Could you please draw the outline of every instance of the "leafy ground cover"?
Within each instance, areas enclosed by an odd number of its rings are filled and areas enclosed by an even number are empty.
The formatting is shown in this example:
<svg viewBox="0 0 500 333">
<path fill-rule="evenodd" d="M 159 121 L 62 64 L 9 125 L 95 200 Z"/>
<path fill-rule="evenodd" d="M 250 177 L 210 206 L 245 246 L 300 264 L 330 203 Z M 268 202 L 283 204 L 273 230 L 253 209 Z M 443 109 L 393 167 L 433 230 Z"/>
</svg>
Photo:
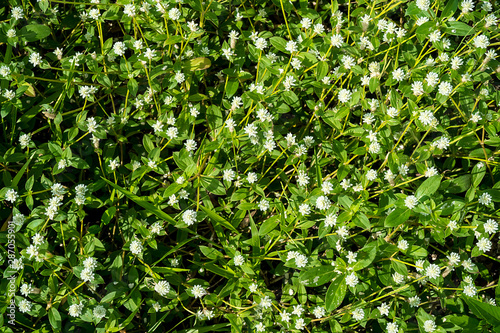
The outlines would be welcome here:
<svg viewBox="0 0 500 333">
<path fill-rule="evenodd" d="M 499 5 L 497 1 L 448 0 L 332 1 L 245 0 L 241 1 L 91 0 L 9 0 L 0 7 L 0 164 L 1 332 L 445 332 L 500 332 L 498 223 L 500 195 L 499 116 Z"/>
</svg>

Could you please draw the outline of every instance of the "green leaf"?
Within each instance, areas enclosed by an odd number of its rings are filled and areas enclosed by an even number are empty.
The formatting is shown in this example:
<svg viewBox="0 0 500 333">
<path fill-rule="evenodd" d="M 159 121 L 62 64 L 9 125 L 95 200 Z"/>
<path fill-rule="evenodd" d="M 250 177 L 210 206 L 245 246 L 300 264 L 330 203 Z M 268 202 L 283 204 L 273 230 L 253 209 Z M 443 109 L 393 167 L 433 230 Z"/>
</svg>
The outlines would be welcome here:
<svg viewBox="0 0 500 333">
<path fill-rule="evenodd" d="M 222 268 L 214 264 L 210 263 L 208 264 L 204 264 L 203 267 L 215 274 L 219 275 L 228 279 L 235 278 L 236 274 L 233 270 L 226 266 L 227 267 Z"/>
<path fill-rule="evenodd" d="M 20 180 L 22 176 L 23 176 L 31 161 L 31 160 L 35 154 L 33 153 L 29 159 L 17 173 L 12 182 L 10 185 L 10 187 L 16 187 Z"/>
<path fill-rule="evenodd" d="M 445 190 L 448 193 L 461 193 L 467 191 L 471 185 L 471 176 L 470 174 L 467 174 L 460 176 L 451 180 L 448 180 L 442 183 L 447 186 Z"/>
<path fill-rule="evenodd" d="M 155 148 L 153 143 L 151 139 L 150 139 L 148 135 L 144 135 L 143 138 L 143 145 L 147 152 L 148 153 L 149 153 Z"/>
<path fill-rule="evenodd" d="M 465 36 L 470 35 L 475 33 L 475 29 L 465 23 L 458 21 L 450 21 L 445 24 L 448 26 L 445 26 L 444 31 L 448 34 L 455 36 Z"/>
<path fill-rule="evenodd" d="M 347 288 L 345 280 L 346 276 L 343 274 L 337 277 L 330 285 L 327 291 L 325 298 L 325 305 L 326 311 L 330 312 L 336 309 L 342 302 L 346 294 Z"/>
<path fill-rule="evenodd" d="M 446 18 L 450 17 L 454 14 L 458 7 L 458 0 L 447 0 L 447 3 L 441 14 L 441 18 Z"/>
<path fill-rule="evenodd" d="M 279 225 L 279 215 L 274 215 L 266 220 L 266 221 L 261 224 L 259 231 L 259 236 L 263 236 L 266 235 L 273 230 Z"/>
<path fill-rule="evenodd" d="M 357 212 L 353 219 L 354 224 L 359 227 L 365 229 L 370 229 L 370 222 L 366 215 L 360 212 Z"/>
<path fill-rule="evenodd" d="M 184 69 L 190 72 L 193 71 L 203 70 L 207 69 L 211 66 L 211 62 L 209 58 L 201 57 L 197 57 L 199 58 L 192 59 L 184 62 L 182 66 L 183 68 Z M 173 43 L 171 44 L 176 44 L 174 43 Z"/>
<path fill-rule="evenodd" d="M 226 88 L 226 94 L 227 98 L 229 98 L 233 96 L 236 92 L 239 86 L 239 81 L 236 79 L 230 79 L 227 81 Z"/>
<path fill-rule="evenodd" d="M 332 280 L 332 279 L 339 274 L 335 272 L 335 267 L 331 265 L 323 265 L 321 266 L 313 267 L 313 268 L 301 271 L 299 275 L 299 279 L 301 284 L 303 284 L 308 287 L 317 287 L 322 285 Z"/>
<path fill-rule="evenodd" d="M 248 214 L 249 220 L 250 220 L 251 234 L 251 238 L 252 252 L 254 257 L 256 257 L 260 255 L 260 239 L 258 230 L 251 214 Z"/>
<path fill-rule="evenodd" d="M 286 45 L 287 41 L 284 39 L 280 37 L 274 36 L 275 37 L 271 37 L 270 40 L 271 44 L 277 49 L 282 52 L 287 53 L 286 49 Z"/>
<path fill-rule="evenodd" d="M 50 307 L 48 313 L 49 317 L 49 321 L 53 329 L 56 330 L 56 331 L 61 329 L 61 318 L 60 314 L 56 308 L 52 307 Z"/>
<path fill-rule="evenodd" d="M 215 178 L 213 178 L 201 177 L 200 180 L 201 184 L 207 191 L 212 193 L 216 195 L 224 195 L 226 194 L 226 190 L 220 181 Z"/>
<path fill-rule="evenodd" d="M 322 61 L 320 62 L 319 62 L 316 68 L 316 79 L 319 80 L 323 79 L 327 74 L 329 69 L 327 62 Z"/>
<path fill-rule="evenodd" d="M 500 308 L 486 303 L 484 303 L 470 297 L 463 295 L 462 297 L 466 302 L 470 309 L 474 314 L 480 318 L 485 320 L 490 324 L 494 326 L 500 326 Z"/>
<path fill-rule="evenodd" d="M 440 175 L 436 175 L 429 178 L 424 181 L 418 188 L 415 193 L 415 197 L 416 196 L 418 200 L 425 196 L 429 197 L 437 191 L 441 182 L 441 177 Z"/>
<path fill-rule="evenodd" d="M 155 214 L 159 218 L 169 222 L 174 225 L 178 223 L 171 217 L 171 216 L 164 212 L 154 205 L 138 196 L 114 183 L 102 177 L 101 177 L 105 182 L 115 189 L 123 194 L 128 198 L 151 213 Z M 194 233 L 192 230 L 186 229 L 189 232 Z"/>
<path fill-rule="evenodd" d="M 223 255 L 219 250 L 205 246 L 199 246 L 200 249 L 203 254 L 208 258 L 214 260 L 218 258 L 219 257 L 223 257 Z"/>
<path fill-rule="evenodd" d="M 387 216 L 385 220 L 384 225 L 386 227 L 394 227 L 399 225 L 407 221 L 411 214 L 411 210 L 398 207 Z"/>
<path fill-rule="evenodd" d="M 367 267 L 373 262 L 376 256 L 378 245 L 377 247 L 377 242 L 373 241 L 373 242 L 367 244 L 359 251 L 358 252 L 357 261 L 353 268 L 354 271 L 357 271 Z"/>
<path fill-rule="evenodd" d="M 233 226 L 226 220 L 219 215 L 214 211 L 200 204 L 199 208 L 204 211 L 207 215 L 214 223 L 219 224 L 227 229 L 228 229 L 239 234 L 240 234 L 237 229 Z"/>
<path fill-rule="evenodd" d="M 43 39 L 51 34 L 51 29 L 47 26 L 40 24 L 29 24 L 31 25 L 24 26 L 20 31 L 20 35 L 22 39 L 26 41 L 31 42 Z"/>
<path fill-rule="evenodd" d="M 480 184 L 482 180 L 485 175 L 486 171 L 486 167 L 484 165 L 480 168 L 479 169 L 478 164 L 476 164 L 473 169 L 472 172 L 472 185 L 477 188 Z"/>
</svg>

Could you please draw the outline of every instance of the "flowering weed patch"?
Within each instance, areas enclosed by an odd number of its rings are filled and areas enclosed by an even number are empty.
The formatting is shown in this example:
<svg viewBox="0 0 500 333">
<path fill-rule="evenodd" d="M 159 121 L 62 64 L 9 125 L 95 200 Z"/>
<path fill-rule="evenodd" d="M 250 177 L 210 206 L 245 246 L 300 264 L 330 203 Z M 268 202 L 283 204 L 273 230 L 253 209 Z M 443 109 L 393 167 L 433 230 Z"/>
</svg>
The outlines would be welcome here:
<svg viewBox="0 0 500 333">
<path fill-rule="evenodd" d="M 1 332 L 442 332 L 500 332 L 498 224 L 500 195 L 499 114 L 499 1 L 448 0 L 336 1 L 245 0 L 241 1 L 159 0 L 10 0 L 0 8 L 0 160 Z"/>
</svg>

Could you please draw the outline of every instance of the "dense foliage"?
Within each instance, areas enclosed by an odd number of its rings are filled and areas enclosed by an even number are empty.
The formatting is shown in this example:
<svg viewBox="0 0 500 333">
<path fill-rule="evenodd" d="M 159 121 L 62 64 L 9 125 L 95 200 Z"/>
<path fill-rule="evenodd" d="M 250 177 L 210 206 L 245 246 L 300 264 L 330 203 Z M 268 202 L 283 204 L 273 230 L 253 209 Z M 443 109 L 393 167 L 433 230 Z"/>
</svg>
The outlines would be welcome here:
<svg viewBox="0 0 500 333">
<path fill-rule="evenodd" d="M 498 227 L 500 195 L 499 116 L 499 5 L 497 1 L 447 0 L 338 1 L 228 0 L 8 0 L 0 7 L 0 174 L 1 267 L 0 332 L 300 332 L 500 332 L 500 308 Z"/>
</svg>

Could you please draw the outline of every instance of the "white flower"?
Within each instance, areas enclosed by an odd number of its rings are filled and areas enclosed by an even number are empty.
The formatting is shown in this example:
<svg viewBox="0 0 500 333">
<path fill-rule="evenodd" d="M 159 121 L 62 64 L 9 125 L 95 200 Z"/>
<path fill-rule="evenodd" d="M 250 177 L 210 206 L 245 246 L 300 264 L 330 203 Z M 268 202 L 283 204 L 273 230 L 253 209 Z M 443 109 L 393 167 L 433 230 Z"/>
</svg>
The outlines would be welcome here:
<svg viewBox="0 0 500 333">
<path fill-rule="evenodd" d="M 341 35 L 339 34 L 335 34 L 331 36 L 330 41 L 332 45 L 333 46 L 339 48 L 341 47 L 343 43 L 343 39 Z"/>
<path fill-rule="evenodd" d="M 99 320 L 105 317 L 106 315 L 106 310 L 102 305 L 98 305 L 94 308 L 93 313 L 94 317 Z"/>
<path fill-rule="evenodd" d="M 299 268 L 302 268 L 306 266 L 308 262 L 308 258 L 305 255 L 299 254 L 295 257 L 296 266 Z"/>
<path fill-rule="evenodd" d="M 316 208 L 322 210 L 326 210 L 330 208 L 331 204 L 330 200 L 325 196 L 319 196 L 316 200 Z"/>
<path fill-rule="evenodd" d="M 182 218 L 184 222 L 185 223 L 189 226 L 193 225 L 196 222 L 197 212 L 193 210 L 187 210 L 182 214 Z"/>
<path fill-rule="evenodd" d="M 251 184 L 255 183 L 258 179 L 258 177 L 256 173 L 254 172 L 249 172 L 247 176 L 247 181 Z"/>
<path fill-rule="evenodd" d="M 427 17 L 423 16 L 424 17 L 419 17 L 416 22 L 415 24 L 418 26 L 420 26 L 429 21 L 429 19 Z"/>
<path fill-rule="evenodd" d="M 42 61 L 42 59 L 39 53 L 37 52 L 35 52 L 31 54 L 29 58 L 29 62 L 35 67 L 40 65 Z"/>
<path fill-rule="evenodd" d="M 418 203 L 418 199 L 413 195 L 409 195 L 411 196 L 407 196 L 405 200 L 405 206 L 409 209 L 413 209 Z"/>
<path fill-rule="evenodd" d="M 164 280 L 162 280 L 156 283 L 154 288 L 156 292 L 162 296 L 164 296 L 168 294 L 171 288 L 169 282 Z"/>
<path fill-rule="evenodd" d="M 421 112 L 419 116 L 419 120 L 426 126 L 432 125 L 435 121 L 436 120 L 431 110 L 425 110 Z"/>
<path fill-rule="evenodd" d="M 0 68 L 0 75 L 5 78 L 6 77 L 11 74 L 11 71 L 9 67 L 5 65 L 2 65 Z"/>
<path fill-rule="evenodd" d="M 258 287 L 258 285 L 254 283 L 252 283 L 249 287 L 249 291 L 253 293 L 255 293 L 257 291 Z"/>
<path fill-rule="evenodd" d="M 491 203 L 492 199 L 491 195 L 490 194 L 485 192 L 486 193 L 481 194 L 478 200 L 479 203 L 483 205 L 489 205 Z"/>
<path fill-rule="evenodd" d="M 267 42 L 264 38 L 258 37 L 255 41 L 255 47 L 260 50 L 264 50 L 267 46 Z"/>
<path fill-rule="evenodd" d="M 16 30 L 12 29 L 9 29 L 6 34 L 7 37 L 10 38 L 14 38 L 16 35 Z"/>
<path fill-rule="evenodd" d="M 397 324 L 395 323 L 393 323 L 389 322 L 386 327 L 387 332 L 390 333 L 398 333 L 399 328 Z"/>
<path fill-rule="evenodd" d="M 32 303 L 29 301 L 25 299 L 24 299 L 20 301 L 18 307 L 20 312 L 25 313 L 31 311 Z"/>
<path fill-rule="evenodd" d="M 461 4 L 463 14 L 473 11 L 474 7 L 474 4 L 472 0 L 463 0 Z"/>
<path fill-rule="evenodd" d="M 377 174 L 376 170 L 372 169 L 371 169 L 367 171 L 366 176 L 367 180 L 372 181 L 373 181 L 377 178 Z"/>
<path fill-rule="evenodd" d="M 453 89 L 453 86 L 448 82 L 444 81 L 439 84 L 438 91 L 441 95 L 448 96 L 452 93 Z"/>
<path fill-rule="evenodd" d="M 272 301 L 269 296 L 264 296 L 266 297 L 262 298 L 259 304 L 259 306 L 266 309 L 271 307 L 272 305 Z"/>
<path fill-rule="evenodd" d="M 320 306 L 316 306 L 312 312 L 317 319 L 324 317 L 324 316 L 326 312 L 324 308 Z"/>
<path fill-rule="evenodd" d="M 88 282 L 92 282 L 94 279 L 94 273 L 92 269 L 86 268 L 81 271 L 81 277 L 83 281 Z"/>
<path fill-rule="evenodd" d="M 200 298 L 207 294 L 206 290 L 200 285 L 195 285 L 191 290 L 192 293 L 195 298 Z"/>
<path fill-rule="evenodd" d="M 299 170 L 298 173 L 297 177 L 297 181 L 298 185 L 302 187 L 302 186 L 306 186 L 309 182 L 309 178 L 304 170 Z"/>
<path fill-rule="evenodd" d="M 480 251 L 485 252 L 491 251 L 492 243 L 488 238 L 484 237 L 477 242 L 477 245 Z"/>
<path fill-rule="evenodd" d="M 30 283 L 29 285 L 25 283 L 21 286 L 20 290 L 21 294 L 26 297 L 31 293 L 32 293 L 34 289 Z"/>
<path fill-rule="evenodd" d="M 299 330 L 303 330 L 306 325 L 304 319 L 302 318 L 298 318 L 295 323 L 295 329 Z"/>
<path fill-rule="evenodd" d="M 17 6 L 13 8 L 11 14 L 12 12 L 12 17 L 17 20 L 23 19 L 24 15 L 22 8 L 18 6 Z"/>
<path fill-rule="evenodd" d="M 407 241 L 403 239 L 402 239 L 398 241 L 397 247 L 402 251 L 404 251 L 408 249 L 409 245 Z"/>
<path fill-rule="evenodd" d="M 362 320 L 364 317 L 364 313 L 363 309 L 358 308 L 354 310 L 352 314 L 353 318 L 358 321 Z"/>
<path fill-rule="evenodd" d="M 483 226 L 486 233 L 491 234 L 493 234 L 497 232 L 498 228 L 498 223 L 492 219 L 489 219 Z"/>
<path fill-rule="evenodd" d="M 181 14 L 180 10 L 175 7 L 168 11 L 168 15 L 171 20 L 175 21 L 179 19 L 181 15 Z"/>
<path fill-rule="evenodd" d="M 334 226 L 336 224 L 337 220 L 337 215 L 333 213 L 329 213 L 325 218 L 325 225 L 328 227 Z"/>
<path fill-rule="evenodd" d="M 292 53 L 297 51 L 297 43 L 293 41 L 288 41 L 285 48 L 288 52 Z"/>
<path fill-rule="evenodd" d="M 451 61 L 451 67 L 454 71 L 455 70 L 459 69 L 462 64 L 463 64 L 463 60 L 460 57 L 456 56 L 457 57 L 453 57 Z"/>
<path fill-rule="evenodd" d="M 423 11 L 427 11 L 428 10 L 430 5 L 430 1 L 428 0 L 417 0 L 416 2 L 416 6 L 421 10 Z"/>
<path fill-rule="evenodd" d="M 263 322 L 258 322 L 260 323 L 257 323 L 256 327 L 255 325 L 256 332 L 265 332 L 265 326 Z"/>
<path fill-rule="evenodd" d="M 408 299 L 409 305 L 412 307 L 417 307 L 420 303 L 421 301 L 419 297 L 417 296 L 413 296 Z"/>
<path fill-rule="evenodd" d="M 354 287 L 358 284 L 359 280 L 355 273 L 353 272 L 348 275 L 347 274 L 346 280 L 346 284 L 351 287 Z"/>
<path fill-rule="evenodd" d="M 387 303 L 383 303 L 376 309 L 378 309 L 381 315 L 386 316 L 389 314 L 390 307 Z"/>
<path fill-rule="evenodd" d="M 13 203 L 16 201 L 19 196 L 18 196 L 17 192 L 13 189 L 9 189 L 6 193 L 5 196 L 5 200 L 10 202 Z"/>
<path fill-rule="evenodd" d="M 183 83 L 185 79 L 185 75 L 181 72 L 177 72 L 174 77 L 174 79 L 178 84 L 182 84 Z"/>
<path fill-rule="evenodd" d="M 321 186 L 322 192 L 326 195 L 330 193 L 333 189 L 333 185 L 328 181 L 324 181 Z"/>
<path fill-rule="evenodd" d="M 84 305 L 80 303 L 78 304 L 72 304 L 69 308 L 69 315 L 73 317 L 78 317 L 81 315 Z"/>
<path fill-rule="evenodd" d="M 296 315 L 300 317 L 304 311 L 303 307 L 301 306 L 303 305 L 297 304 L 299 305 L 294 305 L 293 308 L 292 314 Z"/>
<path fill-rule="evenodd" d="M 488 37 L 482 34 L 481 34 L 474 39 L 474 46 L 477 48 L 482 48 L 486 49 L 489 45 L 490 43 Z"/>
<path fill-rule="evenodd" d="M 427 332 L 432 332 L 436 330 L 436 326 L 434 321 L 432 320 L 426 320 L 424 323 L 423 327 L 426 333 Z"/>
<path fill-rule="evenodd" d="M 464 294 L 470 297 L 474 297 L 477 293 L 477 289 L 476 288 L 473 284 L 469 284 L 464 287 L 463 292 Z"/>
<path fill-rule="evenodd" d="M 426 269 L 425 271 L 425 275 L 432 279 L 435 279 L 439 277 L 440 275 L 440 269 L 438 265 L 434 264 L 430 264 Z"/>
<path fill-rule="evenodd" d="M 113 50 L 117 56 L 123 56 L 124 55 L 127 48 L 125 44 L 124 43 L 119 41 L 120 42 L 116 42 L 113 46 Z"/>
<path fill-rule="evenodd" d="M 478 121 L 482 120 L 482 118 L 478 112 L 474 113 L 471 117 L 471 121 L 475 123 L 480 122 Z"/>
<path fill-rule="evenodd" d="M 350 181 L 351 180 L 346 178 L 342 180 L 340 184 L 343 189 L 346 190 L 352 186 Z"/>
<path fill-rule="evenodd" d="M 234 256 L 234 263 L 236 266 L 240 266 L 244 264 L 245 259 L 244 258 L 241 254 Z"/>
<path fill-rule="evenodd" d="M 130 247 L 130 251 L 133 253 L 131 254 L 137 255 L 141 254 L 143 250 L 143 247 L 140 241 L 139 240 L 135 240 L 131 242 Z"/>
<path fill-rule="evenodd" d="M 120 163 L 118 156 L 116 159 L 110 160 L 109 165 L 110 169 L 114 171 L 115 170 L 119 167 Z"/>
<path fill-rule="evenodd" d="M 400 68 L 397 69 L 392 72 L 392 74 L 394 79 L 399 82 L 403 80 L 404 80 L 405 76 L 404 70 Z"/>
<path fill-rule="evenodd" d="M 234 179 L 236 175 L 235 171 L 231 169 L 228 169 L 223 171 L 223 180 L 228 182 L 232 182 Z"/>
<path fill-rule="evenodd" d="M 197 146 L 197 142 L 191 139 L 187 139 L 189 140 L 186 140 L 185 145 L 186 150 L 190 152 L 196 150 Z"/>
<path fill-rule="evenodd" d="M 24 268 L 24 266 L 23 259 L 21 259 L 23 258 L 13 259 L 10 265 L 10 267 L 14 270 L 18 271 Z"/>
<path fill-rule="evenodd" d="M 426 76 L 425 80 L 429 86 L 434 87 L 439 81 L 439 76 L 437 73 L 433 72 L 429 72 Z"/>
<path fill-rule="evenodd" d="M 449 147 L 450 143 L 450 141 L 447 137 L 443 136 L 442 136 L 435 142 L 435 146 L 440 149 L 445 150 Z"/>
<path fill-rule="evenodd" d="M 346 55 L 344 55 L 341 61 L 343 66 L 347 69 L 351 69 L 355 64 L 355 59 L 353 57 Z"/>
<path fill-rule="evenodd" d="M 441 32 L 439 30 L 435 30 L 429 34 L 429 41 L 431 42 L 435 42 L 440 40 L 441 36 Z"/>
<path fill-rule="evenodd" d="M 154 58 L 156 54 L 156 50 L 153 50 L 149 48 L 147 48 L 144 54 L 144 55 L 147 59 L 152 60 L 152 58 Z"/>
<path fill-rule="evenodd" d="M 455 266 L 459 264 L 460 262 L 460 255 L 457 253 L 451 253 L 448 257 L 449 263 L 451 266 Z"/>
<path fill-rule="evenodd" d="M 347 89 L 343 89 L 339 91 L 338 97 L 340 102 L 345 103 L 349 102 L 350 99 L 352 95 L 351 91 L 350 91 Z"/>
<path fill-rule="evenodd" d="M 404 283 L 405 277 L 397 272 L 395 272 L 392 276 L 394 281 L 396 284 L 400 284 Z"/>
<path fill-rule="evenodd" d="M 425 177 L 428 178 L 439 174 L 436 168 L 432 166 L 433 167 L 428 167 L 424 174 Z"/>
<path fill-rule="evenodd" d="M 269 209 L 270 205 L 268 201 L 266 199 L 262 199 L 259 203 L 259 208 L 261 211 L 265 211 Z"/>
</svg>

